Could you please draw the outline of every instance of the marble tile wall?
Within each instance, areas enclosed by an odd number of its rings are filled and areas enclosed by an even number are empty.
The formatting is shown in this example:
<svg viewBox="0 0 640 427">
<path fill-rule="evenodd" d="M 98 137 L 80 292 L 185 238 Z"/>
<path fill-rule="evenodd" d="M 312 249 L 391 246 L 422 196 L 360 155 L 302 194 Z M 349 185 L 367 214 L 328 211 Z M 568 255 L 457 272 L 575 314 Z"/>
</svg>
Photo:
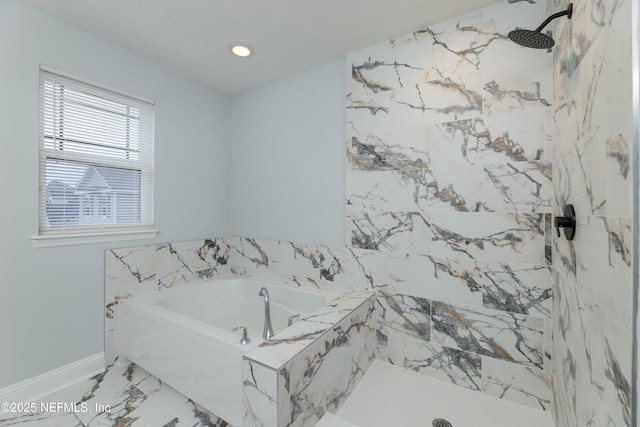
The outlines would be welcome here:
<svg viewBox="0 0 640 427">
<path fill-rule="evenodd" d="M 300 427 L 314 425 L 327 410 L 334 412 L 342 405 L 353 389 L 364 375 L 375 358 L 375 331 L 376 325 L 374 292 L 356 292 L 335 303 L 337 311 L 330 310 L 327 314 L 318 313 L 295 324 L 267 346 L 262 346 L 247 353 L 243 361 L 243 388 L 244 426 L 283 426 Z M 296 348 L 300 351 L 289 360 L 286 355 Z M 320 335 L 314 332 L 320 326 L 323 331 Z M 307 344 L 303 347 L 296 345 L 301 341 Z"/>
<path fill-rule="evenodd" d="M 632 126 L 631 0 L 573 0 L 573 19 L 557 21 L 554 30 L 557 46 L 554 50 L 554 133 L 553 138 L 554 208 L 558 213 L 566 203 L 573 203 L 579 220 L 575 240 L 569 242 L 563 238 L 553 240 L 554 305 L 552 326 L 555 355 L 552 372 L 557 426 L 631 426 L 632 308 L 632 177 L 630 157 Z M 552 0 L 548 6 L 555 11 L 567 8 L 568 1 Z"/>
<path fill-rule="evenodd" d="M 315 342 L 305 350 L 305 354 L 297 357 L 286 367 L 286 375 L 289 380 L 290 406 L 290 421 L 280 425 L 295 427 L 314 425 L 327 410 L 334 413 L 338 410 L 365 374 L 375 358 L 375 335 L 376 323 L 374 299 L 370 298 L 350 315 L 329 331 L 322 339 Z"/>
<path fill-rule="evenodd" d="M 168 243 L 115 249 L 105 251 L 105 358 L 107 364 L 112 364 L 120 353 L 120 346 L 115 336 L 117 304 L 120 300 L 207 278 L 216 277 L 229 271 L 227 264 L 231 249 L 222 238 Z"/>
<path fill-rule="evenodd" d="M 510 42 L 506 34 L 515 27 L 534 28 L 547 17 L 546 1 L 507 1 L 347 56 L 347 243 L 351 250 L 367 250 L 387 257 L 387 285 L 378 287 L 377 357 L 414 371 L 444 379 L 458 385 L 543 410 L 551 410 L 552 310 L 551 222 L 553 209 L 552 152 L 553 101 L 552 52 L 525 49 Z"/>
<path fill-rule="evenodd" d="M 326 313 L 315 312 L 312 318 L 300 320 L 287 330 L 290 336 L 280 334 L 278 340 L 272 340 L 267 347 L 252 350 L 243 361 L 243 370 L 246 375 L 243 397 L 245 406 L 244 425 L 299 426 L 318 420 L 327 409 L 337 409 L 362 377 L 375 357 L 376 310 L 372 290 L 387 287 L 386 257 L 376 251 L 246 238 L 225 237 L 109 250 L 105 252 L 105 353 L 108 363 L 113 363 L 120 351 L 116 332 L 118 303 L 124 299 L 226 274 L 236 274 L 273 280 L 293 286 L 318 288 L 345 293 L 328 307 Z"/>
<path fill-rule="evenodd" d="M 340 246 L 334 246 L 248 238 L 228 237 L 223 240 L 229 249 L 228 267 L 233 273 L 251 276 L 270 278 L 297 286 L 343 292 L 355 289 L 379 290 L 387 288 L 387 256 L 380 251 Z"/>
<path fill-rule="evenodd" d="M 281 280 L 292 285 L 342 291 L 359 287 L 377 291 L 376 356 L 407 369 L 528 406 L 553 411 L 558 426 L 630 426 L 631 370 L 631 252 L 633 232 L 631 222 L 631 77 L 630 0 L 575 0 L 573 20 L 556 20 L 551 27 L 557 43 L 553 53 L 522 48 L 509 42 L 506 35 L 513 27 L 534 28 L 551 13 L 566 8 L 567 0 L 507 1 L 348 56 L 347 119 L 347 247 L 339 247 L 245 238 L 224 238 L 108 251 L 106 255 L 106 309 L 107 355 L 117 355 L 117 343 L 110 342 L 114 309 L 119 299 L 229 272 Z M 551 215 L 567 202 L 576 205 L 579 225 L 575 241 L 555 238 Z"/>
</svg>

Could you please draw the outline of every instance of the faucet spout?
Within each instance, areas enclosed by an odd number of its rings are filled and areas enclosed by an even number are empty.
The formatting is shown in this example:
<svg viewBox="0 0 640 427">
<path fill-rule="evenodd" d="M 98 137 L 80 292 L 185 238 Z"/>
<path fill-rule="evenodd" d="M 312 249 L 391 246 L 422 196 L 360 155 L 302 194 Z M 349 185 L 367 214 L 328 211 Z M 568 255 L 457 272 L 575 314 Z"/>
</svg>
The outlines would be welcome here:
<svg viewBox="0 0 640 427">
<path fill-rule="evenodd" d="M 264 297 L 264 305 L 265 317 L 263 333 L 263 338 L 268 341 L 274 334 L 271 321 L 270 301 L 269 297 L 269 293 L 266 287 L 262 287 L 259 292 L 259 296 Z"/>
</svg>

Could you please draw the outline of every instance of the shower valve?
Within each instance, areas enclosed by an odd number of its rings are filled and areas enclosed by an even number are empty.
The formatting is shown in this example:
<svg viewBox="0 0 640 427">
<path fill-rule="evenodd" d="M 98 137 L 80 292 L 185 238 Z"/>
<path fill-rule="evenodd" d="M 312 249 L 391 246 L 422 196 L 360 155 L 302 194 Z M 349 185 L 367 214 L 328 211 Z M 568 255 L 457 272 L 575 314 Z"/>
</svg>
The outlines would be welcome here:
<svg viewBox="0 0 640 427">
<path fill-rule="evenodd" d="M 576 222 L 576 217 L 574 208 L 572 204 L 567 204 L 564 209 L 564 216 L 555 216 L 555 225 L 557 232 L 558 237 L 561 236 L 560 232 L 560 228 L 564 228 L 564 233 L 567 240 L 573 240 L 575 236 Z"/>
</svg>

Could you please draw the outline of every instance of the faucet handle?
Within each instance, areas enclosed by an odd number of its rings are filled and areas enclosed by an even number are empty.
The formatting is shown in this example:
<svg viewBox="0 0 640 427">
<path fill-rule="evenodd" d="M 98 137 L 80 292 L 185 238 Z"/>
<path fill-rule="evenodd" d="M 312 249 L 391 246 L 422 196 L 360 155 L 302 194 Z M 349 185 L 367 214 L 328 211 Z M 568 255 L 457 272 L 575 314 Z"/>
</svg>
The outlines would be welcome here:
<svg viewBox="0 0 640 427">
<path fill-rule="evenodd" d="M 247 328 L 246 326 L 238 326 L 233 328 L 232 327 L 232 331 L 237 331 L 242 329 L 243 331 L 242 336 L 239 343 L 244 345 L 247 344 L 251 342 L 250 338 L 248 337 Z"/>
</svg>

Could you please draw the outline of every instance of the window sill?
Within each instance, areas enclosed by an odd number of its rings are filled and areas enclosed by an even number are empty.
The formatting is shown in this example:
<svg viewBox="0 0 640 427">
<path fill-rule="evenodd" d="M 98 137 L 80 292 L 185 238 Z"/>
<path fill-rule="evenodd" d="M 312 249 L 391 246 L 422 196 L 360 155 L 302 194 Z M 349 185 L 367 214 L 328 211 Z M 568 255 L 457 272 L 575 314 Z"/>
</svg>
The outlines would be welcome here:
<svg viewBox="0 0 640 427">
<path fill-rule="evenodd" d="M 37 235 L 30 238 L 34 248 L 44 248 L 62 246 L 89 244 L 111 242 L 131 240 L 148 239 L 153 238 L 158 234 L 158 229 L 138 229 L 136 230 L 127 230 L 99 232 L 73 233 L 44 235 Z"/>
</svg>

